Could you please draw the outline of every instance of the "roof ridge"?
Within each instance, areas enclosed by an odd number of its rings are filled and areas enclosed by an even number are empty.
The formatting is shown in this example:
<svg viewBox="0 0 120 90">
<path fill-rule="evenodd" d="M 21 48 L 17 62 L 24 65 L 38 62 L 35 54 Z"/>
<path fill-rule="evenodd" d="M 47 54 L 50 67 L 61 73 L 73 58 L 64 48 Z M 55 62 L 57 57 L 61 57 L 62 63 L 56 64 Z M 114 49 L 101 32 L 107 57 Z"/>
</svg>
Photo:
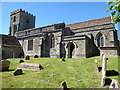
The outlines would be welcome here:
<svg viewBox="0 0 120 90">
<path fill-rule="evenodd" d="M 68 24 L 65 26 L 72 25 L 78 24 L 82 23 L 94 21 L 101 20 L 107 18 L 111 18 L 111 16 L 107 16 L 109 17 L 106 17 L 94 19 L 89 20 L 85 21 L 78 22 L 76 23 Z"/>
</svg>

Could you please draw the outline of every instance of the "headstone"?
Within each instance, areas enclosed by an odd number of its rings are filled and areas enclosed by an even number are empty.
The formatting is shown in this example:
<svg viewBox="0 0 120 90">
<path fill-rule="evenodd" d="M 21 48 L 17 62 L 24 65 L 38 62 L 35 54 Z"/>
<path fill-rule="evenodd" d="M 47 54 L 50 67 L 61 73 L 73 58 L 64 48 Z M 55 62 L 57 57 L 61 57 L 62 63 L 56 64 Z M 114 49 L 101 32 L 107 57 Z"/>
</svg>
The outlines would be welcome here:
<svg viewBox="0 0 120 90">
<path fill-rule="evenodd" d="M 64 61 L 65 61 L 65 58 L 63 56 L 61 60 Z"/>
<path fill-rule="evenodd" d="M 96 59 L 95 61 L 97 72 L 99 72 L 98 63 L 98 61 Z"/>
<path fill-rule="evenodd" d="M 26 60 L 30 60 L 30 56 L 26 56 L 25 58 Z"/>
<path fill-rule="evenodd" d="M 24 61 L 25 60 L 20 60 L 19 63 L 23 63 Z"/>
<path fill-rule="evenodd" d="M 40 66 L 39 64 L 39 68 L 40 70 L 44 69 L 41 64 Z"/>
<path fill-rule="evenodd" d="M 113 78 L 109 88 L 119 88 L 118 85 L 118 81 L 114 79 Z"/>
<path fill-rule="evenodd" d="M 105 85 L 105 80 L 106 74 L 107 62 L 105 55 L 103 56 L 102 65 L 102 75 L 101 86 L 104 87 Z"/>
<path fill-rule="evenodd" d="M 65 81 L 64 80 L 61 84 L 63 89 L 67 89 L 67 85 Z"/>
<path fill-rule="evenodd" d="M 21 55 L 20 58 L 24 58 L 24 55 Z"/>
<path fill-rule="evenodd" d="M 43 65 L 31 63 L 21 63 L 18 68 L 18 69 L 29 70 L 33 70 L 38 71 L 44 69 L 42 66 Z"/>
<path fill-rule="evenodd" d="M 5 71 L 9 70 L 10 62 L 11 61 L 5 60 L 1 60 L 0 63 L 0 73 L 1 71 Z"/>
<path fill-rule="evenodd" d="M 38 55 L 35 55 L 34 58 L 38 58 Z"/>
<path fill-rule="evenodd" d="M 22 75 L 22 69 L 18 69 L 14 71 L 13 74 L 14 76 L 18 75 Z"/>
</svg>

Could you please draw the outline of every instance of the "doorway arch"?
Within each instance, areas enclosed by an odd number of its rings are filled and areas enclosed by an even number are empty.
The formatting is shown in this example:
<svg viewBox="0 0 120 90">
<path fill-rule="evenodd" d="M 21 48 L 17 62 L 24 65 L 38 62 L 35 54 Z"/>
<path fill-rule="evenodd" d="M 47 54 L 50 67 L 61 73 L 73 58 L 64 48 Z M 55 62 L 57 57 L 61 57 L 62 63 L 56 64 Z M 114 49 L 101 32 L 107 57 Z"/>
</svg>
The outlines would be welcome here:
<svg viewBox="0 0 120 90">
<path fill-rule="evenodd" d="M 69 42 L 68 45 L 68 58 L 72 58 L 74 54 L 75 45 L 71 42 Z"/>
</svg>

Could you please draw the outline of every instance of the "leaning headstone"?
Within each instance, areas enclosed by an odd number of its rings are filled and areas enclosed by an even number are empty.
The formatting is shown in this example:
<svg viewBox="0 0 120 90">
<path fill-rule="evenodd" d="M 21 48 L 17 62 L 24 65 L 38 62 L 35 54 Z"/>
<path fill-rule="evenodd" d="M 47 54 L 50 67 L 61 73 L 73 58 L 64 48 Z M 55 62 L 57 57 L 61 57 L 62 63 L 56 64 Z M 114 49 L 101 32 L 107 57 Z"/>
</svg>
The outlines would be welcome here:
<svg viewBox="0 0 120 90">
<path fill-rule="evenodd" d="M 40 70 L 44 69 L 41 64 L 40 66 L 39 64 L 39 68 Z"/>
<path fill-rule="evenodd" d="M 63 89 L 67 89 L 67 85 L 65 81 L 64 80 L 61 84 Z"/>
<path fill-rule="evenodd" d="M 97 72 L 99 72 L 98 63 L 98 61 L 96 59 L 95 61 Z"/>
<path fill-rule="evenodd" d="M 23 63 L 24 61 L 25 60 L 20 60 L 19 63 Z"/>
<path fill-rule="evenodd" d="M 18 75 L 22 75 L 22 69 L 18 69 L 14 71 L 13 74 L 14 76 Z"/>
<path fill-rule="evenodd" d="M 105 85 L 105 80 L 106 74 L 107 62 L 105 55 L 103 56 L 102 65 L 102 75 L 101 86 L 104 87 Z"/>
<path fill-rule="evenodd" d="M 30 60 L 30 56 L 27 55 L 25 58 L 26 60 Z"/>
<path fill-rule="evenodd" d="M 1 71 L 5 71 L 9 70 L 10 62 L 11 61 L 5 60 L 1 60 L 0 63 L 0 73 Z"/>
<path fill-rule="evenodd" d="M 118 81 L 114 79 L 113 78 L 109 88 L 119 88 L 118 85 Z"/>
<path fill-rule="evenodd" d="M 18 69 L 29 70 L 33 70 L 38 71 L 44 69 L 42 66 L 43 65 L 31 63 L 21 63 L 18 68 Z"/>
</svg>

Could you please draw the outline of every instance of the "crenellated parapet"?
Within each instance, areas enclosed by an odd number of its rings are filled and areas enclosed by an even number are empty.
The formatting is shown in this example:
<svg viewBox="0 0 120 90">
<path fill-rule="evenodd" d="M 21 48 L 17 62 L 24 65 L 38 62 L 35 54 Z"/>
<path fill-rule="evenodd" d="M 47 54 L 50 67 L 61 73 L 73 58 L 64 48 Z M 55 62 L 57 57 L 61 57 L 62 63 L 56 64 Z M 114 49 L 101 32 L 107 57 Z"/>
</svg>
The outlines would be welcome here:
<svg viewBox="0 0 120 90">
<path fill-rule="evenodd" d="M 11 16 L 13 15 L 21 12 L 30 16 L 35 18 L 36 17 L 32 14 L 26 11 L 21 9 L 18 9 L 12 12 L 11 13 L 10 17 Z"/>
</svg>

